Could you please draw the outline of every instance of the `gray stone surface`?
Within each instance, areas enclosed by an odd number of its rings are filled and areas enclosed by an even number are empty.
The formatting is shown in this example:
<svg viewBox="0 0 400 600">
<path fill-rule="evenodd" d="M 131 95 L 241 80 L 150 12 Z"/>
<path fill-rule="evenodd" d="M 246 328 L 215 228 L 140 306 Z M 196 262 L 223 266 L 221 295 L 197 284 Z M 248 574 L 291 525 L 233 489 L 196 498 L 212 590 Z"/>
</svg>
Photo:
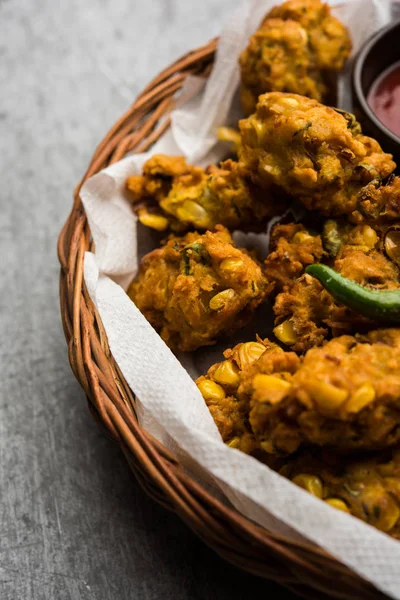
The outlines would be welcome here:
<svg viewBox="0 0 400 600">
<path fill-rule="evenodd" d="M 119 450 L 104 435 L 88 414 L 84 394 L 71 374 L 59 316 L 56 238 L 71 206 L 71 190 L 84 171 L 95 145 L 151 77 L 182 53 L 214 36 L 233 0 L 0 0 L 0 206 L 0 333 L 0 483 L 0 599 L 5 600 L 184 600 L 229 598 L 233 600 L 278 594 L 275 586 L 236 571 L 209 551 L 179 520 L 147 498 L 132 477 Z"/>
</svg>

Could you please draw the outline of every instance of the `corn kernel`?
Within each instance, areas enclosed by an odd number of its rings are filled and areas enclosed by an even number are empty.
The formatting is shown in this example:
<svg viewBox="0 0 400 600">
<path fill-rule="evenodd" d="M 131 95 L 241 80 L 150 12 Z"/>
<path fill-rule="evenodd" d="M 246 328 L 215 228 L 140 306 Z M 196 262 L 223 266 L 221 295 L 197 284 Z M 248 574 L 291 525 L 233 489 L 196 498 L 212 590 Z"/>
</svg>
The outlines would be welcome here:
<svg viewBox="0 0 400 600">
<path fill-rule="evenodd" d="M 299 231 L 294 235 L 293 240 L 296 243 L 301 243 L 314 239 L 312 238 L 314 237 L 307 232 L 303 231 Z"/>
<path fill-rule="evenodd" d="M 282 97 L 280 101 L 283 105 L 288 107 L 293 108 L 297 107 L 299 103 L 298 102 L 296 99 L 288 97 Z"/>
<path fill-rule="evenodd" d="M 237 386 L 239 382 L 239 372 L 237 366 L 230 360 L 226 360 L 221 363 L 217 368 L 213 374 L 214 379 L 219 383 L 223 385 Z"/>
<path fill-rule="evenodd" d="M 246 343 L 243 343 L 240 348 L 238 354 L 241 368 L 248 366 L 257 360 L 264 353 L 266 349 L 264 345 L 260 343 L 256 342 L 250 342 Z"/>
<path fill-rule="evenodd" d="M 369 383 L 365 383 L 358 388 L 350 397 L 345 406 L 346 411 L 353 413 L 357 413 L 361 411 L 364 407 L 373 402 L 376 396 L 376 392 L 373 386 Z"/>
<path fill-rule="evenodd" d="M 229 274 L 234 273 L 239 269 L 241 268 L 243 264 L 243 260 L 239 258 L 231 257 L 225 259 L 221 262 L 219 266 L 221 270 Z"/>
<path fill-rule="evenodd" d="M 281 169 L 277 166 L 270 165 L 268 164 L 264 164 L 262 168 L 264 172 L 268 173 L 269 175 L 277 177 L 280 175 L 281 171 Z"/>
<path fill-rule="evenodd" d="M 232 438 L 227 444 L 229 447 L 234 448 L 238 448 L 240 444 L 240 438 L 236 436 L 237 437 Z"/>
<path fill-rule="evenodd" d="M 388 477 L 392 476 L 395 472 L 395 465 L 391 460 L 391 462 L 384 464 L 378 465 L 377 468 L 378 472 L 384 477 Z"/>
<path fill-rule="evenodd" d="M 153 229 L 159 231 L 165 231 L 168 227 L 168 222 L 167 218 L 161 215 L 153 214 L 144 211 L 139 213 L 138 216 L 139 221 L 145 226 Z"/>
<path fill-rule="evenodd" d="M 366 224 L 363 228 L 362 233 L 363 239 L 366 246 L 370 249 L 374 248 L 378 240 L 378 237 L 376 232 L 374 229 L 367 225 Z"/>
<path fill-rule="evenodd" d="M 263 123 L 258 120 L 253 114 L 248 120 L 249 125 L 251 125 L 253 131 L 258 142 L 258 143 L 262 142 L 263 139 L 265 134 L 265 129 Z"/>
<path fill-rule="evenodd" d="M 278 340 L 285 344 L 290 345 L 294 344 L 298 339 L 291 321 L 287 320 L 282 323 L 274 328 L 273 331 L 274 334 Z"/>
<path fill-rule="evenodd" d="M 370 521 L 373 525 L 382 531 L 389 532 L 396 524 L 399 519 L 400 515 L 400 509 L 396 501 L 390 496 L 386 495 L 384 504 L 383 506 L 375 505 L 378 507 L 378 511 L 375 512 L 376 507 L 374 506 L 371 512 L 374 518 L 374 519 Z"/>
<path fill-rule="evenodd" d="M 228 127 L 219 127 L 217 130 L 217 139 L 221 141 L 227 141 L 233 143 L 235 149 L 240 147 L 241 139 L 240 133 L 238 130 Z"/>
<path fill-rule="evenodd" d="M 306 490 L 313 495 L 319 498 L 322 498 L 323 492 L 323 487 L 322 482 L 320 478 L 314 475 L 306 474 L 298 474 L 293 478 L 292 482 Z"/>
<path fill-rule="evenodd" d="M 177 210 L 177 215 L 180 220 L 189 222 L 201 227 L 207 227 L 209 222 L 209 218 L 207 213 L 205 209 L 199 204 L 191 200 L 187 199 L 183 203 Z"/>
<path fill-rule="evenodd" d="M 225 396 L 225 392 L 223 388 L 218 384 L 213 381 L 208 380 L 204 379 L 197 384 L 198 388 L 203 396 L 204 400 L 222 400 Z"/>
<path fill-rule="evenodd" d="M 219 310 L 225 307 L 225 305 L 231 301 L 235 298 L 236 294 L 234 290 L 229 288 L 219 293 L 212 297 L 209 303 L 209 308 L 212 310 Z"/>
<path fill-rule="evenodd" d="M 276 451 L 273 444 L 271 440 L 265 440 L 260 443 L 261 448 L 266 452 L 269 454 L 275 454 L 276 452 Z"/>
<path fill-rule="evenodd" d="M 337 509 L 348 513 L 350 512 L 349 508 L 345 502 L 339 498 L 332 497 L 330 498 L 325 499 L 325 502 L 331 506 Z"/>
<path fill-rule="evenodd" d="M 328 416 L 333 412 L 337 411 L 340 406 L 345 402 L 349 395 L 347 391 L 339 388 L 329 383 L 314 380 L 309 382 L 307 385 L 308 390 L 312 396 L 313 400 L 322 414 L 328 414 Z"/>
<path fill-rule="evenodd" d="M 253 379 L 253 387 L 254 391 L 258 396 L 258 400 L 261 402 L 267 402 L 271 404 L 276 404 L 282 401 L 288 394 L 292 386 L 289 382 L 276 376 L 261 374 L 256 374 Z"/>
</svg>

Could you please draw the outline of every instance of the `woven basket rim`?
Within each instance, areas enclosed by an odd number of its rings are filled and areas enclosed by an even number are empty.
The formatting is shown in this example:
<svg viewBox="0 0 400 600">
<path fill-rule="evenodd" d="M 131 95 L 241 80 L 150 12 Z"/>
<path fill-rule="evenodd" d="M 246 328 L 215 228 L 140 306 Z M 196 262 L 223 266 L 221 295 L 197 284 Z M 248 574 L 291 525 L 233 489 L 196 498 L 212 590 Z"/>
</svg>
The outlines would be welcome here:
<svg viewBox="0 0 400 600">
<path fill-rule="evenodd" d="M 313 545 L 290 540 L 281 535 L 272 534 L 215 498 L 185 473 L 172 453 L 138 425 L 135 409 L 135 398 L 109 349 L 107 337 L 96 308 L 90 298 L 83 280 L 83 261 L 85 252 L 91 248 L 90 230 L 79 195 L 81 187 L 88 178 L 124 157 L 128 151 L 144 152 L 160 137 L 169 126 L 176 95 L 189 75 L 209 76 L 219 42 L 216 37 L 208 43 L 182 56 L 153 79 L 106 135 L 97 147 L 84 176 L 75 189 L 73 207 L 59 236 L 58 253 L 60 264 L 60 308 L 71 368 L 86 393 L 91 414 L 103 425 L 110 436 L 119 444 L 139 482 L 150 495 L 165 507 L 176 512 L 205 542 L 222 556 L 237 566 L 249 572 L 276 581 L 306 598 L 329 598 L 377 600 L 386 597 L 370 584 L 325 551 Z"/>
</svg>

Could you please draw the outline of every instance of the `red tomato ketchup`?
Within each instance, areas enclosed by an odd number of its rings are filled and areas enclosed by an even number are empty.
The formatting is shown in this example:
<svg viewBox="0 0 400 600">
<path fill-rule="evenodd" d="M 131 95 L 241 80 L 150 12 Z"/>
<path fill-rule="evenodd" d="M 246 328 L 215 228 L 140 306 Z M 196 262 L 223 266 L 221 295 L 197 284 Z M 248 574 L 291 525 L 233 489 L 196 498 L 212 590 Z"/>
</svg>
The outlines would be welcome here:
<svg viewBox="0 0 400 600">
<path fill-rule="evenodd" d="M 400 62 L 393 65 L 384 71 L 374 83 L 369 92 L 367 100 L 369 105 L 375 114 L 384 125 L 391 131 L 400 137 Z"/>
</svg>

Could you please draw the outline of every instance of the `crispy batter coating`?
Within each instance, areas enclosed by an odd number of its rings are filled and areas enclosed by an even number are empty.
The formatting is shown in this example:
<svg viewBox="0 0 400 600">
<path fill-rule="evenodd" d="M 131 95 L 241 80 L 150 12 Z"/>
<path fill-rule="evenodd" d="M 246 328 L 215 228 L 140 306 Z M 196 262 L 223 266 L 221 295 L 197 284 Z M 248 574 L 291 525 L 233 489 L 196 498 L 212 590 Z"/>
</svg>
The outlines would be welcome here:
<svg viewBox="0 0 400 600">
<path fill-rule="evenodd" d="M 392 175 L 385 186 L 378 180 L 372 181 L 359 192 L 355 212 L 350 215 L 350 220 L 356 224 L 362 222 L 370 223 L 387 224 L 400 220 L 400 177 L 396 177 Z"/>
<path fill-rule="evenodd" d="M 400 329 L 384 329 L 371 332 L 363 337 L 343 336 L 333 339 L 323 346 L 309 350 L 302 359 L 293 352 L 286 352 L 267 340 L 237 345 L 233 350 L 225 352 L 226 361 L 212 366 L 206 376 L 196 381 L 201 391 L 206 381 L 216 383 L 223 390 L 218 399 L 214 399 L 212 413 L 219 412 L 218 426 L 225 442 L 233 444 L 231 436 L 238 436 L 237 447 L 242 448 L 241 432 L 254 435 L 254 445 L 271 454 L 283 455 L 295 453 L 299 448 L 314 445 L 332 448 L 342 452 L 383 449 L 393 446 L 400 441 Z M 225 420 L 232 418 L 231 406 L 240 405 L 240 411 L 236 411 L 236 424 L 225 428 Z M 226 408 L 220 408 L 222 399 Z M 251 357 L 244 361 L 242 355 Z"/>
<path fill-rule="evenodd" d="M 375 178 L 385 178 L 396 168 L 391 155 L 384 153 L 376 141 L 361 134 L 359 125 L 352 116 L 322 105 L 316 101 L 294 94 L 272 92 L 260 96 L 256 112 L 247 119 L 240 121 L 242 141 L 239 154 L 241 160 L 256 184 L 263 186 L 267 189 L 273 185 L 301 201 L 308 210 L 316 211 L 327 216 L 348 215 L 357 209 L 357 196 L 363 186 Z"/>
<path fill-rule="evenodd" d="M 287 459 L 282 467 L 278 462 L 275 466 L 280 473 L 308 491 L 334 507 L 349 513 L 395 538 L 400 539 L 400 449 L 375 454 L 371 456 L 354 458 L 335 455 L 327 452 L 315 452 L 305 451 L 292 458 Z"/>
<path fill-rule="evenodd" d="M 281 213 L 286 205 L 284 199 L 277 194 L 272 195 L 254 185 L 239 163 L 228 159 L 219 166 L 211 165 L 205 169 L 187 164 L 183 157 L 171 157 L 163 155 L 155 155 L 145 163 L 142 176 L 133 176 L 128 178 L 127 185 L 133 203 L 143 202 L 147 204 L 152 202 L 156 204 L 156 213 L 148 212 L 146 208 L 139 209 L 139 218 L 145 225 L 163 230 L 169 227 L 174 231 L 181 232 L 194 227 L 200 230 L 213 229 L 219 223 L 231 229 L 240 228 L 260 228 L 271 216 Z"/>
<path fill-rule="evenodd" d="M 273 227 L 270 240 L 270 252 L 265 262 L 265 266 L 269 281 L 274 283 L 274 291 L 278 292 L 289 289 L 297 278 L 301 276 L 304 271 L 305 266 L 318 262 L 320 262 L 325 253 L 320 235 L 314 235 L 309 232 L 303 224 L 289 223 L 287 224 L 279 224 Z"/>
<path fill-rule="evenodd" d="M 327 103 L 332 93 L 334 75 L 342 70 L 351 50 L 351 41 L 347 30 L 331 13 L 329 6 L 317 0 L 289 0 L 270 11 L 255 34 L 250 38 L 248 48 L 240 55 L 241 77 L 241 93 L 242 105 L 247 115 L 255 111 L 259 95 L 272 91 L 289 92 L 303 95 Z"/>
<path fill-rule="evenodd" d="M 268 285 L 259 263 L 246 250 L 235 247 L 228 231 L 221 226 L 217 226 L 215 232 L 207 232 L 202 235 L 195 232 L 189 233 L 182 238 L 171 236 L 166 245 L 151 252 L 143 258 L 138 275 L 128 289 L 128 295 L 171 348 L 183 351 L 190 351 L 202 346 L 213 344 L 221 334 L 233 331 L 243 326 L 248 322 L 257 306 L 264 300 L 268 292 Z"/>
</svg>

